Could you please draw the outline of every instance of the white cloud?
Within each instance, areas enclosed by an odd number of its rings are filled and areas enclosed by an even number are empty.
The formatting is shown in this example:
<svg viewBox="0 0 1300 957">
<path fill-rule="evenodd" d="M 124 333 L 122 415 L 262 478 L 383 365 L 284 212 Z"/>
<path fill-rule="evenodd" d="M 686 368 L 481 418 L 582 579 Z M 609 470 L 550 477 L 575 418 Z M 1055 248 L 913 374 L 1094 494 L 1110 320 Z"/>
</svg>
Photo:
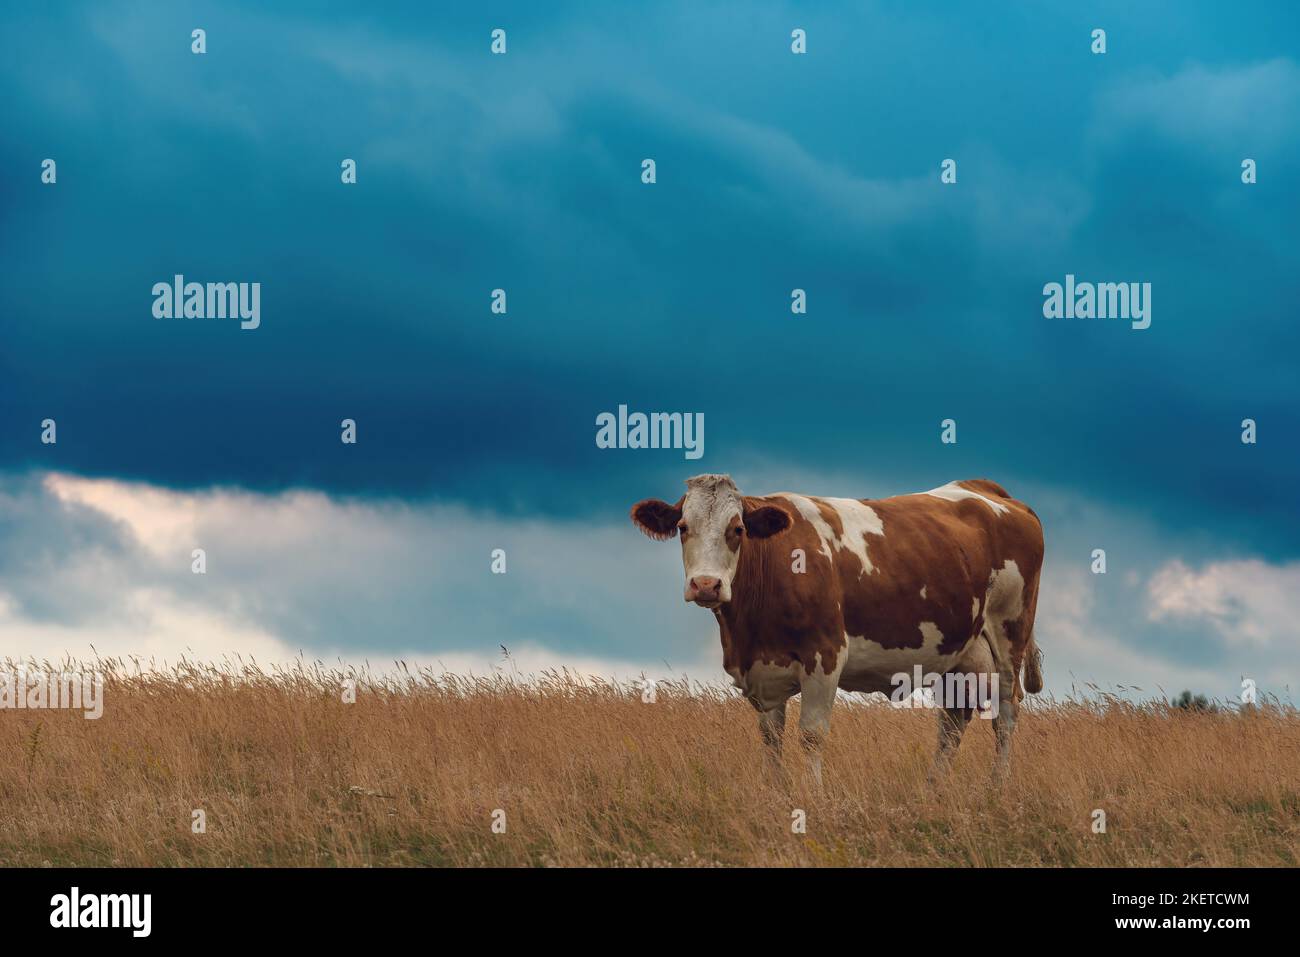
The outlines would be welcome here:
<svg viewBox="0 0 1300 957">
<path fill-rule="evenodd" d="M 1300 619 L 1300 562 L 1283 565 L 1273 565 L 1257 560 L 1236 560 L 1210 563 L 1197 570 L 1178 560 L 1165 564 L 1151 579 L 1147 588 L 1147 616 L 1152 622 L 1170 619 L 1207 622 L 1230 644 L 1281 645 L 1296 646 Z"/>
<path fill-rule="evenodd" d="M 1117 85 L 1104 96 L 1096 116 L 1098 135 L 1117 142 L 1134 126 L 1155 130 L 1167 137 L 1200 147 L 1246 148 L 1248 156 L 1253 149 L 1272 148 L 1295 139 L 1300 115 L 1300 67 L 1287 58 L 1243 66 L 1214 68 L 1194 63 L 1170 76 L 1149 75 Z"/>
<path fill-rule="evenodd" d="M 0 592 L 0 657 L 58 663 L 63 660 L 88 661 L 96 658 L 140 658 L 144 664 L 154 660 L 159 666 L 175 662 L 183 656 L 194 660 L 217 661 L 237 655 L 267 663 L 291 661 L 296 651 L 263 630 L 229 619 L 201 606 L 188 605 L 163 590 L 145 587 L 131 589 L 123 596 L 126 615 L 90 624 L 34 620 L 22 614 L 12 597 Z"/>
<path fill-rule="evenodd" d="M 676 548 L 646 541 L 627 522 L 515 518 L 439 503 L 337 499 L 318 492 L 258 493 L 227 489 L 184 492 L 141 484 L 51 474 L 38 481 L 0 477 L 0 520 L 10 531 L 0 548 L 0 655 L 56 660 L 100 654 L 174 662 L 182 655 L 211 662 L 241 654 L 268 665 L 289 663 L 298 657 L 390 670 L 393 661 L 458 673 L 533 673 L 552 668 L 617 678 L 683 676 L 725 684 L 713 617 L 681 602 L 681 567 Z M 1040 511 L 1050 534 L 1035 635 L 1045 655 L 1046 687 L 1058 696 L 1093 686 L 1143 697 L 1187 688 L 1227 700 L 1239 692 L 1242 675 L 1255 677 L 1264 691 L 1283 694 L 1296 677 L 1290 623 L 1300 619 L 1300 565 L 1272 566 L 1256 561 L 1212 562 L 1198 571 L 1167 559 L 1169 536 L 1123 514 L 1057 490 L 1024 486 L 1009 475 L 1006 480 Z M 887 494 L 901 490 L 897 479 L 812 474 L 769 463 L 755 463 L 738 477 L 750 492 L 792 486 L 820 494 Z M 1112 576 L 1088 572 L 1090 549 L 1099 541 L 1112 542 Z M 1150 622 L 1180 621 L 1190 628 L 1186 640 L 1152 632 Z M 207 549 L 208 575 L 190 573 L 193 547 Z M 490 552 L 507 549 L 507 575 L 490 574 Z"/>
<path fill-rule="evenodd" d="M 30 516 L 24 530 L 41 548 L 16 547 L 0 558 L 0 655 L 58 660 L 66 656 L 137 656 L 174 662 L 180 655 L 211 661 L 238 654 L 272 664 L 305 657 L 385 668 L 397 658 L 410 665 L 484 674 L 496 667 L 528 673 L 556 667 L 618 678 L 716 676 L 721 654 L 711 616 L 683 606 L 677 556 L 647 542 L 631 527 L 509 518 L 442 504 L 338 500 L 317 492 L 295 491 L 272 495 L 225 489 L 185 492 L 134 483 L 52 474 L 0 494 L 0 513 Z M 507 551 L 507 575 L 491 574 L 489 553 L 499 546 Z M 191 550 L 200 547 L 207 553 L 207 575 L 191 573 Z"/>
<path fill-rule="evenodd" d="M 1090 684 L 1103 691 L 1121 693 L 1139 691 L 1135 698 L 1149 698 L 1163 692 L 1172 695 L 1185 688 L 1196 689 L 1226 700 L 1238 692 L 1240 675 L 1203 667 L 1189 661 L 1172 660 L 1143 646 L 1139 631 L 1118 634 L 1100 621 L 1096 609 L 1099 588 L 1109 587 L 1109 578 L 1091 575 L 1085 563 L 1063 567 L 1059 563 L 1047 565 L 1042 579 L 1035 637 L 1044 654 L 1044 673 L 1049 689 L 1089 691 Z"/>
</svg>

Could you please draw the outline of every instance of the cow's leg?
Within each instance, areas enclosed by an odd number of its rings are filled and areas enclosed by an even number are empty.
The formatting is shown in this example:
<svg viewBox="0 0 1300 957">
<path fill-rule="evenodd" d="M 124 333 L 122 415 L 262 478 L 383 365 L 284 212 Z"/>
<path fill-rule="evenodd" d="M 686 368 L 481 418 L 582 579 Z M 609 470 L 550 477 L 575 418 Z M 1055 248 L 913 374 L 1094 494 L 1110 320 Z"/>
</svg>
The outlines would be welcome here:
<svg viewBox="0 0 1300 957">
<path fill-rule="evenodd" d="M 938 784 L 943 780 L 950 768 L 953 755 L 959 746 L 963 735 L 972 713 L 972 708 L 941 708 L 938 714 L 939 720 L 939 729 L 938 748 L 929 775 L 930 784 Z"/>
<path fill-rule="evenodd" d="M 998 680 L 996 703 L 997 711 L 992 723 L 996 739 L 997 754 L 994 767 L 994 781 L 1000 783 L 1008 776 L 1012 738 L 1017 718 L 1019 705 L 1016 694 L 1016 677 L 1012 660 L 1010 644 L 1005 635 L 1005 628 L 1002 622 L 990 622 L 989 643 L 994 655 L 995 673 Z"/>
<path fill-rule="evenodd" d="M 765 756 L 764 767 L 770 781 L 778 787 L 788 787 L 789 779 L 781 757 L 786 715 L 786 702 L 783 701 L 780 705 L 766 709 L 759 708 L 759 726 L 765 746 Z"/>
<path fill-rule="evenodd" d="M 1019 627 L 1019 619 L 1024 609 L 1024 581 L 1016 564 L 1009 560 L 991 575 L 985 603 L 985 636 L 992 654 L 997 678 L 997 715 L 993 720 L 997 749 L 993 779 L 999 783 L 1005 780 L 1009 770 L 1011 743 L 1018 713 L 1017 684 L 1014 662 L 1014 630 Z"/>
<path fill-rule="evenodd" d="M 769 755 L 779 761 L 781 755 L 786 715 L 786 703 L 782 702 L 779 706 L 765 710 L 759 710 L 759 724 L 761 733 Z"/>
<path fill-rule="evenodd" d="M 798 683 L 793 670 L 786 666 L 756 664 L 737 677 L 737 683 L 743 690 L 746 698 L 758 714 L 759 729 L 765 746 L 765 769 L 776 772 L 777 781 L 783 782 L 787 781 L 782 766 L 781 757 L 787 702 L 798 690 Z"/>
<path fill-rule="evenodd" d="M 836 695 L 843 658 L 841 654 L 841 665 L 833 674 L 828 675 L 816 669 L 810 674 L 805 674 L 801 680 L 800 739 L 808 759 L 810 771 L 816 787 L 820 789 L 822 785 L 822 748 L 829 735 L 831 714 Z"/>
<path fill-rule="evenodd" d="M 982 631 L 969 644 L 952 671 L 963 679 L 960 686 L 961 700 L 944 701 L 940 703 L 938 748 L 929 776 L 930 783 L 937 784 L 946 774 L 964 733 L 977 707 L 986 718 L 989 703 L 981 697 L 980 682 L 987 682 L 989 676 L 996 673 L 996 666 L 990 643 Z M 943 687 L 946 691 L 950 686 L 946 679 Z"/>
</svg>

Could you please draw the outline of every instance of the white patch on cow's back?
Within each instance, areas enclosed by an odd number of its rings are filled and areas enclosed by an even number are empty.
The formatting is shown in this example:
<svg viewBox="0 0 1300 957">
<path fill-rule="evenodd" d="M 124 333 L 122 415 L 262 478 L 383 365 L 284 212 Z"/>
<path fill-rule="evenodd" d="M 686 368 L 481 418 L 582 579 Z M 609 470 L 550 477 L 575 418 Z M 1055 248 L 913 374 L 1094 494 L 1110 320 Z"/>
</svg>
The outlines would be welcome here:
<svg viewBox="0 0 1300 957">
<path fill-rule="evenodd" d="M 972 623 L 978 618 L 980 611 L 980 600 L 978 596 L 973 598 L 972 617 Z"/>
<path fill-rule="evenodd" d="M 777 493 L 774 497 L 780 497 L 786 499 L 793 505 L 803 518 L 811 524 L 821 540 L 821 553 L 829 560 L 833 560 L 831 545 L 834 538 L 833 532 L 825 521 L 812 501 L 804 496 L 792 493 Z"/>
<path fill-rule="evenodd" d="M 874 568 L 868 556 L 866 538 L 867 533 L 884 537 L 883 523 L 876 511 L 859 500 L 840 498 L 813 498 L 793 493 L 775 493 L 780 497 L 788 499 L 805 519 L 813 526 L 821 541 L 821 551 L 828 559 L 833 560 L 833 550 L 848 550 L 860 560 L 862 570 L 860 576 L 872 572 Z M 817 506 L 818 502 L 825 504 L 837 513 L 843 529 L 843 534 L 838 536 L 822 516 Z"/>
<path fill-rule="evenodd" d="M 977 499 L 988 505 L 995 513 L 1000 515 L 1011 511 L 1008 507 L 984 495 L 961 486 L 955 482 L 951 482 L 943 486 L 920 494 L 923 494 L 954 502 L 966 499 Z"/>
</svg>

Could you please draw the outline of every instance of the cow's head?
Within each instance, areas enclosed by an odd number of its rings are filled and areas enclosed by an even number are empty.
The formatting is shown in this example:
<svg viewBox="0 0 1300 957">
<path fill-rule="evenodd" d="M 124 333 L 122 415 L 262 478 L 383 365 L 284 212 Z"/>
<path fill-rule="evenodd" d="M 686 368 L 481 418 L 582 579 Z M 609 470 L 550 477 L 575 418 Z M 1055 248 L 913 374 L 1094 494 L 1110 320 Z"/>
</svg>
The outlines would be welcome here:
<svg viewBox="0 0 1300 957">
<path fill-rule="evenodd" d="M 631 508 L 632 521 L 648 536 L 662 541 L 680 534 L 686 581 L 683 599 L 711 609 L 731 600 L 733 582 L 745 538 L 762 539 L 782 532 L 791 525 L 791 517 L 783 508 L 742 496 L 728 475 L 700 475 L 687 480 L 687 492 L 674 506 L 657 499 L 642 500 Z"/>
</svg>

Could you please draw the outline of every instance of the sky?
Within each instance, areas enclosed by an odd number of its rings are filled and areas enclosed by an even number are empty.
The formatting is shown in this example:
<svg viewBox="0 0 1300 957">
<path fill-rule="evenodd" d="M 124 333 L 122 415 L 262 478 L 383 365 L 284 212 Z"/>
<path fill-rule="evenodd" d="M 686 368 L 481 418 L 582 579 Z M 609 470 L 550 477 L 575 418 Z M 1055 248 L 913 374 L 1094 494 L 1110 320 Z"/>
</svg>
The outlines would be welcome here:
<svg viewBox="0 0 1300 957">
<path fill-rule="evenodd" d="M 626 519 L 629 505 L 647 496 L 676 500 L 689 474 L 729 472 L 748 495 L 782 490 L 872 499 L 980 476 L 997 480 L 1041 515 L 1048 545 L 1037 637 L 1051 694 L 1088 686 L 1236 698 L 1244 675 L 1289 702 L 1300 676 L 1300 575 L 1297 190 L 1300 173 L 1300 9 L 1290 3 L 669 3 L 646 4 L 73 3 L 0 9 L 0 657 L 180 656 L 424 661 L 463 671 L 509 666 L 723 678 L 713 616 L 682 603 L 678 546 L 646 542 Z M 1082 281 L 1151 283 L 1151 325 L 1045 318 L 1043 287 L 1071 275 Z M 260 282 L 260 321 L 155 319 L 152 288 L 179 273 L 196 282 Z M 619 408 L 703 414 L 705 450 L 598 448 L 596 417 Z M 206 550 L 207 574 L 191 573 L 192 549 Z M 339 441 L 343 418 L 357 422 L 356 444 Z M 791 312 L 792 289 L 806 291 L 807 313 Z M 491 311 L 493 289 L 506 290 L 506 314 Z M 792 53 L 792 30 L 805 30 L 807 53 Z M 957 443 L 939 441 L 947 418 L 957 422 Z"/>
</svg>

